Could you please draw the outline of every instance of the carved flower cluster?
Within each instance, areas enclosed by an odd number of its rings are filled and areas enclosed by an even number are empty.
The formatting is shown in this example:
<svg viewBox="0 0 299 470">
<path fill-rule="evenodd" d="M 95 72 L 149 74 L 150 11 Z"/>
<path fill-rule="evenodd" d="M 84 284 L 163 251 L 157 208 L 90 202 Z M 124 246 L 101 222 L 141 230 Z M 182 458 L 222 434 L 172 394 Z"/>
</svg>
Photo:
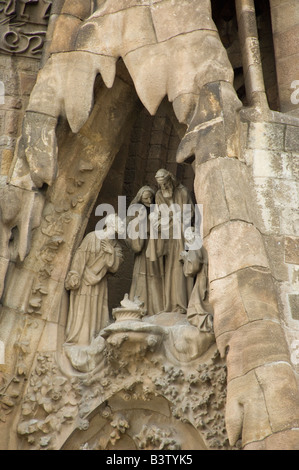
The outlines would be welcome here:
<svg viewBox="0 0 299 470">
<path fill-rule="evenodd" d="M 163 366 L 163 375 L 159 377 L 155 380 L 155 385 L 173 405 L 173 416 L 183 421 L 187 418 L 204 436 L 207 444 L 209 448 L 225 449 L 229 448 L 228 440 L 225 425 L 225 419 L 224 415 L 226 396 L 226 369 L 217 352 L 208 363 L 200 364 L 197 369 L 186 372 L 183 369 L 172 366 Z"/>
<path fill-rule="evenodd" d="M 145 450 L 180 450 L 181 446 L 179 442 L 176 441 L 172 435 L 174 432 L 174 430 L 165 430 L 158 427 L 158 426 L 153 425 L 151 426 L 144 426 L 139 434 L 135 436 L 139 448 Z"/>
<path fill-rule="evenodd" d="M 78 399 L 75 391 L 69 380 L 60 374 L 51 354 L 46 354 L 37 356 L 37 361 L 34 373 L 31 375 L 28 390 L 24 398 L 22 405 L 22 414 L 23 418 L 18 427 L 18 433 L 23 436 L 27 436 L 28 443 L 38 447 L 48 447 L 53 441 L 53 437 L 54 433 L 59 432 L 63 424 L 73 421 L 76 417 L 78 413 Z"/>
<path fill-rule="evenodd" d="M 153 358 L 136 370 L 133 377 L 129 369 L 120 368 L 118 371 L 108 365 L 105 369 L 81 378 L 69 379 L 62 375 L 56 364 L 54 355 L 46 354 L 38 356 L 34 371 L 29 380 L 29 386 L 22 405 L 22 419 L 18 427 L 19 434 L 26 438 L 33 448 L 55 448 L 55 439 L 64 427 L 69 426 L 70 432 L 76 428 L 84 433 L 89 428 L 89 421 L 92 411 L 104 405 L 102 416 L 107 422 L 108 427 L 104 426 L 103 430 L 104 434 L 99 441 L 92 443 L 82 441 L 81 448 L 113 448 L 127 434 L 139 449 L 179 449 L 180 445 L 175 434 L 171 433 L 155 424 L 141 429 L 136 433 L 131 429 L 129 416 L 112 413 L 109 404 L 110 398 L 117 394 L 126 402 L 148 401 L 157 396 L 163 397 L 169 402 L 173 417 L 183 422 L 189 422 L 200 432 L 209 449 L 230 449 L 226 433 L 224 415 L 226 396 L 226 368 L 217 351 L 206 363 L 201 363 L 194 367 L 180 367 L 169 363 L 162 357 Z"/>
</svg>

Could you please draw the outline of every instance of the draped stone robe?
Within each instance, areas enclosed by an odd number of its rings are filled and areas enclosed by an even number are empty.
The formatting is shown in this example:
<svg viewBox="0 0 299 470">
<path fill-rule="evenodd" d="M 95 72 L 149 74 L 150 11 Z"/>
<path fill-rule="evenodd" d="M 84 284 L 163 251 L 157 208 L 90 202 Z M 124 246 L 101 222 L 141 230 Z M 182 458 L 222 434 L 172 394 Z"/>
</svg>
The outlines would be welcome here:
<svg viewBox="0 0 299 470">
<path fill-rule="evenodd" d="M 163 259 L 159 257 L 152 261 L 146 256 L 147 248 L 149 244 L 149 232 L 147 239 L 137 238 L 128 240 L 128 244 L 135 253 L 134 264 L 131 288 L 130 289 L 130 298 L 132 301 L 136 297 L 143 301 L 148 315 L 153 315 L 164 311 L 164 284 Z"/>
<path fill-rule="evenodd" d="M 115 273 L 118 269 L 123 261 L 122 251 L 117 241 L 106 239 L 113 249 L 112 254 L 105 252 L 101 245 L 101 240 L 97 238 L 95 231 L 86 236 L 75 255 L 71 267 L 70 274 L 77 274 L 80 279 L 80 285 L 78 289 L 71 290 L 68 320 L 66 331 L 66 342 L 81 345 L 86 345 L 90 344 L 93 338 L 97 336 L 101 329 L 105 327 L 109 321 L 108 298 L 107 273 Z"/>
<path fill-rule="evenodd" d="M 162 256 L 163 260 L 164 284 L 164 312 L 171 312 L 186 313 L 193 287 L 193 279 L 184 275 L 183 266 L 180 260 L 180 254 L 185 248 L 184 244 L 183 221 L 181 219 L 181 236 L 178 240 L 172 237 L 173 231 L 173 225 L 170 219 L 169 233 L 170 235 L 168 240 L 151 240 L 147 250 L 147 256 L 153 260 Z M 179 184 L 174 189 L 172 199 L 168 200 L 163 197 L 161 189 L 157 191 L 155 201 L 157 206 L 164 204 L 168 205 L 175 204 L 179 206 L 181 210 L 181 215 L 182 219 L 184 206 L 190 206 L 192 216 L 194 213 L 194 205 L 190 193 L 183 185 Z"/>
<path fill-rule="evenodd" d="M 200 331 L 209 333 L 213 331 L 213 317 L 211 307 L 207 302 L 208 286 L 208 266 L 204 254 L 203 249 L 191 250 L 187 252 L 184 258 L 183 272 L 186 277 L 196 279 L 189 301 L 187 312 L 187 317 L 190 324 L 197 327 Z"/>
</svg>

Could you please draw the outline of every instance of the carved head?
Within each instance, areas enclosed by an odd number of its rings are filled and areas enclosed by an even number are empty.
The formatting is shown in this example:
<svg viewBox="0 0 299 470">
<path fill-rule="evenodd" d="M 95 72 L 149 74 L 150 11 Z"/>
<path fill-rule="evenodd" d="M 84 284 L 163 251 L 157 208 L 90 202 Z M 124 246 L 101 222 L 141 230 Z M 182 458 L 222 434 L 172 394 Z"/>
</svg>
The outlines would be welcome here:
<svg viewBox="0 0 299 470">
<path fill-rule="evenodd" d="M 153 192 L 148 190 L 144 190 L 141 197 L 141 203 L 145 205 L 146 207 L 150 207 L 150 206 L 153 202 L 154 196 Z"/>
<path fill-rule="evenodd" d="M 156 173 L 155 177 L 158 184 L 161 190 L 163 197 L 167 198 L 171 198 L 173 195 L 174 190 L 175 186 L 175 179 L 173 175 L 168 171 L 165 169 L 161 169 Z"/>
<path fill-rule="evenodd" d="M 112 234 L 116 233 L 120 235 L 124 233 L 125 227 L 123 222 L 117 214 L 110 214 L 106 217 L 105 221 L 105 225 L 106 233 L 111 234 Z"/>
<path fill-rule="evenodd" d="M 154 201 L 155 191 L 149 186 L 143 186 L 138 192 L 137 194 L 130 205 L 138 204 L 142 204 L 147 207 L 150 207 L 151 203 L 152 205 Z"/>
</svg>

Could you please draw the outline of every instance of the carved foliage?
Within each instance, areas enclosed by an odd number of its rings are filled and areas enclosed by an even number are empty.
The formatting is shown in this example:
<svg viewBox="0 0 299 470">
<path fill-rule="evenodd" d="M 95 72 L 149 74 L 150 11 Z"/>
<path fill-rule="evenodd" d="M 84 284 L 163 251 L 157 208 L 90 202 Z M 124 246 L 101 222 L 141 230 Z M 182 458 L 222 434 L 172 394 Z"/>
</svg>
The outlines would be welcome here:
<svg viewBox="0 0 299 470">
<path fill-rule="evenodd" d="M 65 236 L 68 226 L 72 219 L 72 211 L 80 204 L 84 202 L 84 196 L 88 190 L 86 183 L 87 182 L 86 173 L 93 171 L 93 166 L 88 162 L 81 160 L 76 169 L 73 177 L 70 177 L 67 189 L 67 195 L 60 205 L 52 203 L 48 204 L 45 210 L 42 224 L 40 229 L 46 240 L 36 255 L 39 266 L 37 277 L 33 285 L 28 307 L 28 313 L 42 315 L 43 301 L 48 292 L 48 281 L 54 268 L 55 259 L 61 248 L 65 242 Z"/>
<path fill-rule="evenodd" d="M 137 435 L 135 437 L 139 449 L 146 450 L 180 450 L 180 445 L 173 437 L 173 430 L 166 430 L 162 429 L 155 425 L 149 426 L 144 425 L 140 433 Z"/>
<path fill-rule="evenodd" d="M 23 322 L 19 329 L 19 334 L 17 340 L 14 344 L 14 348 L 16 352 L 15 359 L 14 374 L 10 376 L 7 373 L 0 377 L 0 423 L 6 423 L 9 418 L 9 416 L 20 402 L 22 396 L 22 392 L 26 383 L 28 376 L 28 367 L 27 362 L 28 356 L 32 353 L 30 343 L 30 332 L 34 331 L 37 327 L 37 322 L 28 315 L 25 315 Z"/>
<path fill-rule="evenodd" d="M 97 441 L 93 443 L 78 441 L 78 449 L 113 449 L 127 433 L 137 449 L 160 449 L 168 450 L 181 448 L 177 433 L 172 431 L 171 426 L 166 428 L 154 422 L 147 426 L 141 426 L 138 431 L 133 430 L 130 415 L 114 412 L 109 405 L 109 401 L 116 393 L 123 402 L 128 402 L 127 409 L 134 409 L 136 401 L 149 403 L 157 396 L 163 397 L 170 403 L 173 419 L 183 423 L 189 422 L 203 437 L 208 449 L 230 449 L 225 428 L 224 415 L 226 396 L 226 368 L 217 351 L 210 359 L 194 368 L 192 367 L 184 368 L 165 363 L 165 359 L 157 357 L 146 363 L 145 367 L 135 370 L 135 376 L 123 368 L 117 371 L 108 365 L 98 373 L 86 374 L 79 377 L 68 378 L 57 367 L 54 354 L 46 354 L 38 356 L 35 369 L 29 380 L 29 386 L 22 405 L 22 418 L 18 427 L 18 434 L 28 439 L 25 448 L 36 448 L 60 448 L 59 435 L 69 427 L 70 431 L 75 429 L 83 431 L 87 430 L 95 410 L 101 408 L 100 415 L 108 422 L 99 435 Z M 147 404 L 147 409 L 151 406 Z"/>
<path fill-rule="evenodd" d="M 226 366 L 220 361 L 217 353 L 212 359 L 211 363 L 205 364 L 200 364 L 196 369 L 186 373 L 181 368 L 172 366 L 163 366 L 163 374 L 155 380 L 155 384 L 160 393 L 173 403 L 173 416 L 182 421 L 187 417 L 194 423 L 196 428 L 201 432 L 205 439 L 209 448 L 214 449 L 225 449 L 229 448 L 225 425 L 224 413 L 226 398 Z"/>
<path fill-rule="evenodd" d="M 35 369 L 30 378 L 28 390 L 23 399 L 22 408 L 22 420 L 18 426 L 18 433 L 23 436 L 26 436 L 29 444 L 34 448 L 53 448 L 56 433 L 59 433 L 63 425 L 73 421 L 78 413 L 78 399 L 76 389 L 68 378 L 60 374 L 52 354 L 40 354 L 37 358 Z"/>
</svg>

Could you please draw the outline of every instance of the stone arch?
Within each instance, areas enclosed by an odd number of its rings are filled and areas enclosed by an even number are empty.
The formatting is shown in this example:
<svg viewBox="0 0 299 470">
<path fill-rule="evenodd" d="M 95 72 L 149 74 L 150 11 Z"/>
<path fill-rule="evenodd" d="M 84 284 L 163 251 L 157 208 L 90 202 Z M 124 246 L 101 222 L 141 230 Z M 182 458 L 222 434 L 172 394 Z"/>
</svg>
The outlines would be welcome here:
<svg viewBox="0 0 299 470">
<path fill-rule="evenodd" d="M 128 401 L 124 398 L 124 393 L 119 392 L 94 409 L 88 418 L 89 422 L 88 429 L 74 429 L 61 445 L 61 450 L 169 450 L 208 450 L 205 442 L 199 431 L 188 421 L 183 422 L 173 417 L 171 411 L 171 403 L 165 398 L 153 395 L 150 400 L 144 401 L 135 399 Z"/>
</svg>

